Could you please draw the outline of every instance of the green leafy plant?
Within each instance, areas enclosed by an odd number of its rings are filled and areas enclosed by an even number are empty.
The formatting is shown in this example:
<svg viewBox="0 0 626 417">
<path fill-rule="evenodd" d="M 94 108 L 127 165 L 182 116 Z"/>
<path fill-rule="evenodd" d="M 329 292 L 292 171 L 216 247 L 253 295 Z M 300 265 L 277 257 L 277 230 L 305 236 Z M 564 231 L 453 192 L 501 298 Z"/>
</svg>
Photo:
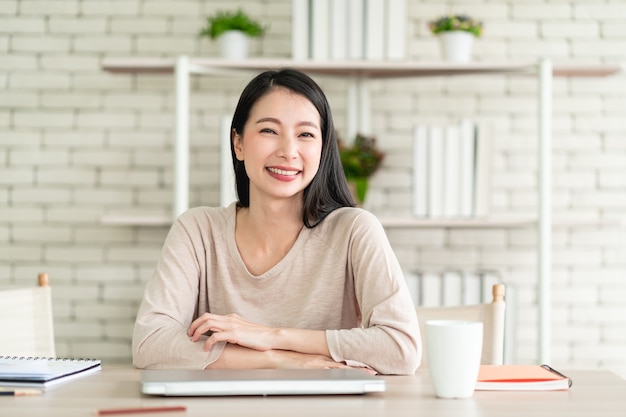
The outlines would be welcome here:
<svg viewBox="0 0 626 417">
<path fill-rule="evenodd" d="M 376 139 L 373 137 L 369 137 L 358 133 L 352 145 L 348 146 L 340 140 L 339 145 L 340 156 L 344 172 L 347 178 L 364 177 L 369 177 L 378 169 L 385 155 L 380 150 L 376 148 Z"/>
<path fill-rule="evenodd" d="M 438 34 L 443 32 L 456 31 L 465 31 L 471 33 L 477 37 L 481 36 L 483 27 L 482 22 L 473 19 L 467 15 L 460 14 L 462 15 L 449 15 L 443 16 L 435 20 L 429 22 L 428 25 L 433 34 Z"/>
<path fill-rule="evenodd" d="M 376 138 L 358 134 L 352 144 L 348 146 L 340 140 L 339 147 L 340 157 L 344 173 L 349 183 L 353 184 L 355 196 L 359 203 L 363 204 L 368 186 L 368 178 L 377 171 L 381 164 L 385 154 L 376 147 Z"/>
<path fill-rule="evenodd" d="M 257 21 L 252 19 L 240 9 L 234 12 L 230 11 L 217 11 L 214 15 L 207 17 L 206 24 L 200 31 L 198 36 L 216 39 L 225 32 L 231 30 L 238 30 L 246 34 L 251 37 L 259 37 L 265 34 L 267 27 L 262 25 Z"/>
</svg>

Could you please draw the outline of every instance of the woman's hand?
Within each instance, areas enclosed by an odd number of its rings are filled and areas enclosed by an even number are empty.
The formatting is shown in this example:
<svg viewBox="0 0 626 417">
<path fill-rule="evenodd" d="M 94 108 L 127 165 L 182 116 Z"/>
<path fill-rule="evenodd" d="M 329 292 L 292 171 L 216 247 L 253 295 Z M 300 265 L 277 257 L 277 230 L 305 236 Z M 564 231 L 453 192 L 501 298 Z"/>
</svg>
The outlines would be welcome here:
<svg viewBox="0 0 626 417">
<path fill-rule="evenodd" d="M 285 350 L 272 350 L 262 351 L 251 349 L 234 344 L 227 344 L 219 357 L 213 362 L 208 365 L 206 369 L 338 369 L 345 369 L 350 367 L 342 362 L 336 362 L 331 358 L 327 356 L 318 354 L 309 354 Z"/>
<path fill-rule="evenodd" d="M 188 334 L 194 342 L 199 341 L 202 335 L 211 332 L 210 336 L 204 343 L 204 350 L 209 351 L 217 342 L 226 342 L 259 351 L 279 350 L 290 351 L 327 357 L 331 357 L 327 344 L 325 331 L 320 330 L 285 328 L 274 328 L 254 323 L 235 314 L 221 315 L 209 313 L 204 313 L 191 323 Z"/>
<path fill-rule="evenodd" d="M 306 354 L 298 352 L 279 350 L 275 350 L 271 352 L 272 361 L 277 369 L 346 369 L 351 367 L 342 362 L 335 362 L 332 358 L 322 355 L 310 354 Z"/>
<path fill-rule="evenodd" d="M 256 350 L 263 351 L 269 350 L 275 348 L 274 344 L 278 329 L 268 327 L 257 324 L 244 319 L 236 314 L 220 315 L 208 313 L 204 313 L 191 323 L 188 333 L 194 343 L 198 341 L 202 335 L 210 331 L 212 333 L 205 343 L 204 350 L 207 351 L 215 344 L 223 341 Z"/>
<path fill-rule="evenodd" d="M 257 363 L 259 367 L 266 367 L 288 369 L 343 369 L 352 368 L 345 363 L 333 361 L 326 347 L 324 332 L 318 331 L 291 329 L 281 329 L 264 326 L 246 320 L 236 314 L 221 315 L 205 313 L 191 323 L 188 334 L 194 342 L 199 341 L 202 335 L 210 331 L 212 333 L 204 343 L 204 350 L 208 351 L 216 343 L 225 341 L 229 343 L 218 359 L 208 367 L 226 368 L 239 367 L 242 363 L 245 368 L 249 368 L 252 364 Z M 296 350 L 286 346 L 281 346 L 281 337 L 285 337 L 287 333 L 291 334 L 287 338 L 297 339 L 309 348 L 317 343 L 324 346 L 324 349 L 314 350 L 307 352 Z M 376 374 L 372 369 L 362 368 L 366 372 Z"/>
</svg>

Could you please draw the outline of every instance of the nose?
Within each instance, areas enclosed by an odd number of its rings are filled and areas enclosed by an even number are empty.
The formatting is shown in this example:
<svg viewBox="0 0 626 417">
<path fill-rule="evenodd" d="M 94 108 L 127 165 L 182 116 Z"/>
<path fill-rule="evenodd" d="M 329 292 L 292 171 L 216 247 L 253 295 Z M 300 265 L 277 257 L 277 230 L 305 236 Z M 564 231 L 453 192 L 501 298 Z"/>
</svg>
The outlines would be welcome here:
<svg viewBox="0 0 626 417">
<path fill-rule="evenodd" d="M 296 158 L 298 153 L 297 148 L 297 139 L 294 138 L 293 135 L 283 135 L 281 137 L 278 149 L 278 154 L 280 157 L 288 160 Z"/>
</svg>

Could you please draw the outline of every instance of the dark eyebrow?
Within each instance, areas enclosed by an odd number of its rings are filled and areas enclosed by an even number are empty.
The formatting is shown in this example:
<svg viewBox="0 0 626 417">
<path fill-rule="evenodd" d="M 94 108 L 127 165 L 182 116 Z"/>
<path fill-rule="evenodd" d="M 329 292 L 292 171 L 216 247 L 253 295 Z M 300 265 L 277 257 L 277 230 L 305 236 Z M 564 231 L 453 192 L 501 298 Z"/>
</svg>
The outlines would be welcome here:
<svg viewBox="0 0 626 417">
<path fill-rule="evenodd" d="M 270 117 L 266 117 L 264 118 L 258 119 L 256 122 L 257 124 L 265 122 L 271 122 L 276 124 L 281 125 L 281 123 L 278 119 Z M 303 121 L 298 123 L 298 126 L 309 126 L 316 129 L 320 129 L 319 128 L 314 122 L 307 121 Z"/>
</svg>

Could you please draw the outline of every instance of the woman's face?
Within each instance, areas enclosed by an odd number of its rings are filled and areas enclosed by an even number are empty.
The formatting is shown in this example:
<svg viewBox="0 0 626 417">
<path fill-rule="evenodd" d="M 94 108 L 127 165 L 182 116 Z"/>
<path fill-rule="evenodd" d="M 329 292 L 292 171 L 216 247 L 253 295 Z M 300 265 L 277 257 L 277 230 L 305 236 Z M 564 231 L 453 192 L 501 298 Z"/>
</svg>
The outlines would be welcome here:
<svg viewBox="0 0 626 417">
<path fill-rule="evenodd" d="M 322 146 L 322 136 L 320 115 L 315 107 L 307 98 L 282 87 L 278 87 L 261 97 L 252 107 L 242 135 L 235 134 L 234 145 L 237 159 L 243 161 L 250 180 L 250 196 L 251 202 L 259 198 L 283 199 L 297 197 L 302 197 L 303 190 L 309 185 L 319 169 Z"/>
</svg>

